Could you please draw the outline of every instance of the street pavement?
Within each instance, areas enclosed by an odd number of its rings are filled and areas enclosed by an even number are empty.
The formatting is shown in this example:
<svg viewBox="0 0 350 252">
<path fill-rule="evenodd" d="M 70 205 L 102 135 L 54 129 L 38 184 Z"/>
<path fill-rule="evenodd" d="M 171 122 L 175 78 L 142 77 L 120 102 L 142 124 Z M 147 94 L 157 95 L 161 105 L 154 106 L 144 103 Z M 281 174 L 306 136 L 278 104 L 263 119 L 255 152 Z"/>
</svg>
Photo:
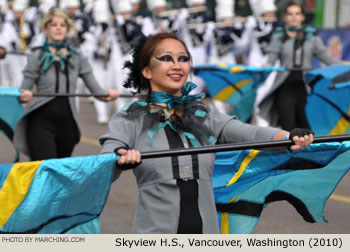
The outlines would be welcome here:
<svg viewBox="0 0 350 252">
<path fill-rule="evenodd" d="M 265 208 L 258 224 L 253 233 L 278 234 L 284 234 L 293 233 L 300 234 L 313 233 L 346 234 L 350 234 L 350 174 L 348 172 L 341 181 L 331 197 L 326 203 L 324 215 L 327 222 L 321 223 L 307 223 L 302 218 L 288 202 L 276 202 L 269 205 Z M 135 179 L 131 171 L 126 171 L 121 176 L 112 186 L 111 191 L 104 210 L 101 216 L 101 227 L 102 233 L 131 233 L 137 197 L 137 187 Z M 82 134 L 81 142 L 76 147 L 72 156 L 84 156 L 98 154 L 100 150 L 98 142 L 98 138 L 107 131 L 107 126 L 97 124 L 95 108 L 87 99 L 82 99 L 80 104 L 79 124 Z M 13 161 L 13 157 L 15 152 L 11 143 L 0 133 L 0 163 L 7 163 Z M 25 156 L 21 155 L 21 161 L 25 161 L 29 160 Z"/>
</svg>

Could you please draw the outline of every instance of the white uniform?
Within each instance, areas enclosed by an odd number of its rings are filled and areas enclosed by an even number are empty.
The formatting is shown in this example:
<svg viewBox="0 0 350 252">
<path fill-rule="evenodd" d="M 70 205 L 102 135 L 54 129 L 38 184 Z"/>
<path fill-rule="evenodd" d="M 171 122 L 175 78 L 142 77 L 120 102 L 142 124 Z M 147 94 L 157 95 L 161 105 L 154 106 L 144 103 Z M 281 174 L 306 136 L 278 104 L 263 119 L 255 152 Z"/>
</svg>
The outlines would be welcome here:
<svg viewBox="0 0 350 252">
<path fill-rule="evenodd" d="M 7 11 L 7 0 L 0 0 L 0 46 L 4 47 L 3 36 L 2 31 L 5 20 L 6 15 Z M 6 64 L 4 59 L 0 59 L 0 86 L 9 82 L 5 79 L 3 78 L 6 78 L 6 72 L 7 72 L 5 68 Z"/>
<path fill-rule="evenodd" d="M 207 12 L 189 13 L 185 8 L 178 16 L 175 24 L 176 24 L 180 36 L 187 46 L 188 49 L 191 54 L 194 67 L 208 63 L 208 48 L 211 37 L 210 33 L 213 31 L 209 30 L 207 25 L 211 18 Z M 201 93 L 205 88 L 205 83 L 203 79 L 196 75 L 190 75 L 189 80 L 197 85 L 197 88 L 192 91 L 192 93 Z M 193 4 L 202 4 L 206 2 L 204 1 L 192 0 L 187 2 L 188 7 L 192 7 Z M 195 25 L 198 24 L 200 25 L 196 27 L 191 27 L 189 29 L 188 25 Z"/>
<path fill-rule="evenodd" d="M 112 37 L 111 18 L 109 9 L 108 0 L 94 0 L 91 7 L 95 24 L 84 36 L 85 40 L 80 49 L 88 56 L 94 70 L 94 75 L 102 87 L 107 90 L 112 88 L 116 77 L 112 60 L 111 55 L 114 49 L 113 46 Z M 111 111 L 111 104 L 93 98 L 94 105 L 97 113 L 97 123 L 104 124 L 108 122 Z"/>
<path fill-rule="evenodd" d="M 25 14 L 25 10 L 27 6 L 27 0 L 15 0 L 13 7 L 13 11 L 24 12 L 20 20 L 16 20 L 14 12 L 9 12 L 6 18 L 7 19 L 3 25 L 1 33 L 1 43 L 8 53 L 6 57 L 3 61 L 1 66 L 2 70 L 2 77 L 3 85 L 21 86 L 22 80 L 22 71 L 26 65 L 27 59 L 26 54 L 29 50 L 28 48 L 29 44 L 29 40 L 33 35 L 32 31 L 26 19 Z"/>
<path fill-rule="evenodd" d="M 272 33 L 275 27 L 274 23 L 268 23 L 251 18 L 246 25 L 250 27 L 249 32 L 251 32 L 250 41 L 251 41 L 250 50 L 248 57 L 248 64 L 255 66 L 262 66 L 266 64 L 268 58 L 264 51 L 265 47 L 267 47 L 269 42 L 268 40 L 264 41 L 264 37 L 269 37 Z M 269 126 L 268 122 L 259 116 L 259 112 L 258 105 L 266 95 L 272 86 L 275 80 L 277 72 L 272 72 L 265 81 L 263 85 L 257 90 L 257 94 L 255 104 L 256 124 L 260 126 Z M 264 13 L 269 12 L 275 12 L 277 9 L 274 3 L 274 0 L 250 0 L 250 4 L 253 12 L 256 17 L 261 17 Z M 279 66 L 279 61 L 274 65 Z"/>
<path fill-rule="evenodd" d="M 237 35 L 234 33 L 236 29 L 230 27 L 224 28 L 218 28 L 214 27 L 214 24 L 210 23 L 208 29 L 208 33 L 210 37 L 210 44 L 211 46 L 208 63 L 211 64 L 223 63 L 230 64 L 235 64 L 236 62 L 233 53 L 233 48 Z M 233 9 L 234 9 L 232 1 L 228 1 L 224 3 L 226 4 L 218 5 L 215 10 L 217 22 L 221 22 L 225 19 L 229 19 L 234 17 Z"/>
</svg>

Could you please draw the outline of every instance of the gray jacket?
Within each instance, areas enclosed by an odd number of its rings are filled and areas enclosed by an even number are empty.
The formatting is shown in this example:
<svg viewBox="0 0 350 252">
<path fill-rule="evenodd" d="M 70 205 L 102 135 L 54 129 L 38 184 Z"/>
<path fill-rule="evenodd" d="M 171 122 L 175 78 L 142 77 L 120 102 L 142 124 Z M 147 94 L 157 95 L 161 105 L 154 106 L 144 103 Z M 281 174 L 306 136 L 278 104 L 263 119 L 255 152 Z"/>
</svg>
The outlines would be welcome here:
<svg viewBox="0 0 350 252">
<path fill-rule="evenodd" d="M 289 39 L 282 43 L 282 38 L 283 34 L 279 33 L 273 35 L 273 36 L 268 49 L 268 63 L 273 66 L 275 62 L 279 58 L 282 67 L 289 68 L 293 68 L 293 40 Z M 301 68 L 311 68 L 312 64 L 312 59 L 314 56 L 324 63 L 328 65 L 335 64 L 341 64 L 342 62 L 338 60 L 331 57 L 319 36 L 314 35 L 310 38 L 306 39 L 303 45 L 304 54 Z M 275 95 L 275 91 L 280 87 L 289 76 L 290 72 L 286 71 L 282 72 L 278 72 L 274 84 L 259 105 L 260 111 L 260 116 L 267 120 L 271 124 L 269 125 L 277 126 L 279 121 L 277 109 L 274 105 Z"/>
<path fill-rule="evenodd" d="M 172 160 L 169 156 L 165 158 L 145 159 L 133 171 L 137 181 L 139 191 L 136 211 L 136 215 L 134 221 L 134 233 L 177 233 L 180 209 L 180 192 L 174 177 Z M 109 128 L 107 134 L 103 135 L 100 140 L 102 147 L 101 153 L 111 153 L 117 148 L 121 147 L 138 150 L 142 152 L 170 149 L 169 142 L 164 129 L 160 130 L 153 138 L 154 147 L 151 146 L 148 136 L 148 132 L 149 128 L 145 128 L 145 121 L 150 119 L 149 111 L 131 119 L 127 111 L 120 111 L 113 116 L 108 125 Z M 180 179 L 187 180 L 194 179 L 197 175 L 198 191 L 198 200 L 199 210 L 203 224 L 203 233 L 219 233 L 219 229 L 212 185 L 212 176 L 214 167 L 215 153 L 210 154 L 202 154 L 198 155 L 198 176 L 194 171 L 191 155 L 178 157 L 179 168 L 178 175 Z M 210 104 L 207 106 L 208 112 L 203 124 L 210 128 L 219 143 L 245 142 L 249 141 L 270 140 L 276 129 L 270 128 L 264 128 L 242 123 L 235 118 L 221 113 Z M 178 132 L 185 147 L 190 146 L 182 132 Z"/>
<path fill-rule="evenodd" d="M 37 93 L 55 93 L 56 75 L 55 67 L 53 65 L 46 71 L 43 70 L 39 64 L 40 59 L 43 54 L 43 48 L 40 47 L 34 50 L 28 57 L 27 64 L 23 71 L 24 76 L 21 89 L 31 90 L 35 86 Z M 99 86 L 93 74 L 92 69 L 86 57 L 82 56 L 79 52 L 73 51 L 68 61 L 69 89 L 69 93 L 74 94 L 76 91 L 78 77 L 81 77 L 89 90 L 93 93 L 102 94 L 108 92 Z M 28 147 L 26 131 L 27 133 L 28 114 L 29 114 L 55 98 L 53 97 L 34 97 L 33 101 L 26 107 L 26 114 L 18 123 L 15 130 L 13 141 L 16 148 L 22 153 L 30 157 L 30 151 Z M 74 119 L 77 123 L 77 115 L 76 102 L 74 97 L 70 97 L 69 102 Z M 64 72 L 60 70 L 59 73 L 59 87 L 65 87 L 66 83 L 66 76 Z M 59 92 L 66 92 L 65 89 L 60 88 Z M 80 137 L 80 132 L 77 133 Z M 79 131 L 78 126 L 76 129 Z"/>
</svg>

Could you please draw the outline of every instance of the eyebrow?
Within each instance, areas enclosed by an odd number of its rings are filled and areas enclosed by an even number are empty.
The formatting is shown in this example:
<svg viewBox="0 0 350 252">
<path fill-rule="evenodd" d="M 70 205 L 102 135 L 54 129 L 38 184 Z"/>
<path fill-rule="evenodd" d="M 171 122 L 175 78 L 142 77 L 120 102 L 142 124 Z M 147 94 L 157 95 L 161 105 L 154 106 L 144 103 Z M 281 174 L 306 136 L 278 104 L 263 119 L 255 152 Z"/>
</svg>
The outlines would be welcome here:
<svg viewBox="0 0 350 252">
<path fill-rule="evenodd" d="M 171 54 L 174 52 L 169 51 L 165 51 L 162 49 L 158 49 L 155 54 L 156 55 L 163 54 L 166 53 Z M 185 52 L 180 52 L 180 55 L 184 55 L 182 54 L 188 55 L 188 53 L 184 51 Z"/>
</svg>

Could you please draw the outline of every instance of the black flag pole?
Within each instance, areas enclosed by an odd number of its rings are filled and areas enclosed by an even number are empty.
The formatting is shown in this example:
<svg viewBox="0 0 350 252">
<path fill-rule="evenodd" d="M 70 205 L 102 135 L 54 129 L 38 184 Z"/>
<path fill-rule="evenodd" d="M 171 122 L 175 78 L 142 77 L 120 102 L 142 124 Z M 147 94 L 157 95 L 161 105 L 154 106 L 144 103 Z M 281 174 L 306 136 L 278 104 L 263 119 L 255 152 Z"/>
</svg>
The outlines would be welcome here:
<svg viewBox="0 0 350 252">
<path fill-rule="evenodd" d="M 218 68 L 217 68 L 210 66 L 202 66 L 200 67 L 192 67 L 192 71 L 196 74 L 200 71 L 223 71 Z M 285 71 L 289 71 L 293 72 L 298 71 L 309 71 L 315 69 L 313 68 L 290 68 L 280 67 L 276 67 L 274 71 L 280 71 L 278 72 Z M 239 66 L 237 66 L 237 69 L 241 67 Z M 265 67 L 260 67 L 263 68 Z M 243 72 L 245 71 L 244 69 Z M 231 72 L 234 73 L 236 72 Z"/>
<path fill-rule="evenodd" d="M 274 141 L 269 141 L 253 142 L 230 144 L 223 144 L 212 146 L 196 147 L 181 149 L 164 150 L 149 152 L 145 152 L 141 153 L 141 158 L 144 159 L 157 158 L 174 156 L 178 156 L 196 154 L 212 153 L 228 151 L 233 151 L 249 149 L 260 149 L 282 147 L 287 147 L 293 144 L 292 140 L 276 140 Z M 339 135 L 335 135 L 314 137 L 314 143 L 337 142 L 341 142 L 350 140 L 350 134 L 343 134 Z"/>
<path fill-rule="evenodd" d="M 33 96 L 38 97 L 92 97 L 90 96 L 97 97 L 106 97 L 109 95 L 105 94 L 79 94 L 61 93 L 34 93 Z M 121 94 L 118 98 L 133 98 L 137 96 L 130 95 L 126 95 Z"/>
</svg>

